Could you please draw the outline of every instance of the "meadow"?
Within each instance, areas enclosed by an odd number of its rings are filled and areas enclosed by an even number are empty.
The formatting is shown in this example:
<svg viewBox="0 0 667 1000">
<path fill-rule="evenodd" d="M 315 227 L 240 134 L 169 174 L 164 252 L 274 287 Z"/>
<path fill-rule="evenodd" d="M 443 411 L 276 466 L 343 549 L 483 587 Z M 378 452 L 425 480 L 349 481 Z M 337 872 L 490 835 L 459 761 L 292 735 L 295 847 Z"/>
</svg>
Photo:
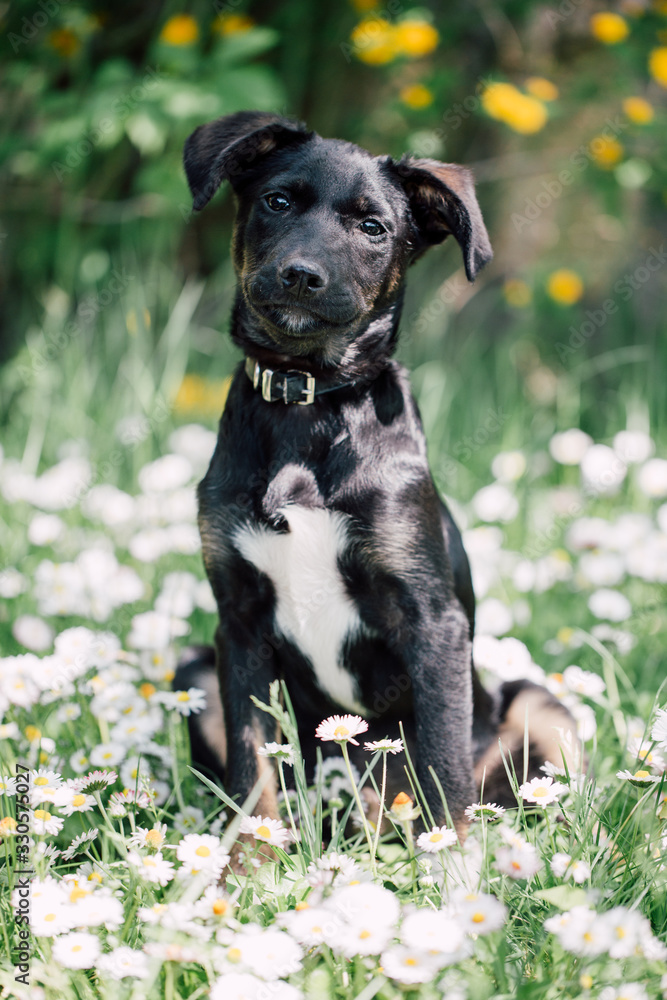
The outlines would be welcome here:
<svg viewBox="0 0 667 1000">
<path fill-rule="evenodd" d="M 0 70 L 2 189 L 0 193 L 0 427 L 0 996 L 22 1000 L 183 1000 L 209 996 L 214 1000 L 484 1000 L 488 998 L 658 1000 L 667 998 L 667 458 L 665 251 L 667 31 L 665 3 L 622 3 L 608 11 L 586 0 L 543 8 L 522 0 L 459 11 L 371 4 L 193 3 L 186 12 L 158 3 L 156 16 L 128 19 L 122 3 L 106 10 L 19 0 L 2 22 L 12 57 Z M 412 762 L 400 745 L 372 745 L 364 774 L 347 766 L 346 739 L 364 740 L 363 719 L 322 725 L 321 737 L 338 739 L 340 752 L 308 787 L 286 693 L 276 687 L 266 707 L 281 722 L 281 744 L 265 747 L 286 786 L 280 822 L 256 814 L 257 796 L 238 804 L 191 766 L 186 718 L 205 703 L 202 691 L 173 691 L 174 669 L 186 645 L 211 642 L 217 614 L 201 561 L 194 491 L 210 459 L 231 373 L 240 359 L 226 335 L 235 282 L 228 253 L 232 208 L 228 192 L 218 196 L 205 217 L 192 216 L 180 160 L 183 140 L 199 122 L 248 106 L 293 112 L 327 135 L 342 135 L 380 154 L 431 156 L 471 164 L 497 258 L 470 287 L 455 246 L 438 247 L 411 269 L 398 356 L 408 367 L 425 426 L 434 478 L 463 532 L 479 603 L 474 658 L 488 686 L 526 676 L 543 684 L 567 705 L 578 722 L 578 770 L 547 768 L 536 782 L 508 767 L 517 807 L 503 811 L 481 797 L 469 806 L 470 832 L 463 846 L 427 814 Z M 381 830 L 363 811 L 363 787 L 380 789 L 389 753 L 405 762 L 404 792 L 385 804 Z M 240 831 L 250 834 L 243 871 L 231 871 L 229 854 Z"/>
</svg>

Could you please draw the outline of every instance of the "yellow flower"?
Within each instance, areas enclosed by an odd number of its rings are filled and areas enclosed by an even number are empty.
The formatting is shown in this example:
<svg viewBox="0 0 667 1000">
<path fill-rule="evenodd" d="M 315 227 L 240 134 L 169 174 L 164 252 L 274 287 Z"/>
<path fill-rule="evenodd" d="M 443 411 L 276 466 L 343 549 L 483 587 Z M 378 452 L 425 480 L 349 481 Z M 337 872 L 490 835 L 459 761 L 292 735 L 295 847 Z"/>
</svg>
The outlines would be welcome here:
<svg viewBox="0 0 667 1000">
<path fill-rule="evenodd" d="M 429 22 L 418 19 L 406 19 L 398 24 L 395 29 L 395 38 L 396 44 L 401 53 L 411 58 L 419 58 L 429 54 L 437 47 L 439 40 L 439 33 Z"/>
<path fill-rule="evenodd" d="M 244 33 L 250 30 L 254 27 L 255 23 L 253 19 L 246 15 L 228 13 L 218 15 L 212 25 L 212 30 L 217 33 L 224 36 L 235 34 Z"/>
<path fill-rule="evenodd" d="M 609 11 L 605 11 L 593 15 L 590 20 L 590 26 L 592 34 L 600 41 L 606 44 L 611 45 L 616 44 L 624 40 L 629 35 L 629 28 L 624 18 L 617 14 Z"/>
<path fill-rule="evenodd" d="M 559 95 L 559 91 L 557 87 L 547 79 L 539 77 L 531 77 L 526 80 L 525 86 L 527 91 L 533 96 L 543 101 L 552 101 L 557 99 Z"/>
<path fill-rule="evenodd" d="M 667 46 L 662 46 L 652 50 L 649 59 L 649 71 L 652 77 L 663 87 L 667 87 Z"/>
<path fill-rule="evenodd" d="M 547 283 L 547 293 L 553 300 L 559 304 L 566 305 L 571 305 L 577 302 L 581 298 L 584 288 L 582 280 L 577 273 L 569 269 L 564 268 L 554 271 L 549 277 Z"/>
<path fill-rule="evenodd" d="M 422 84 L 414 84 L 402 88 L 399 95 L 402 102 L 412 109 L 421 109 L 427 107 L 433 102 L 434 96 L 431 90 Z"/>
<path fill-rule="evenodd" d="M 51 32 L 48 38 L 48 43 L 53 50 L 59 55 L 64 58 L 68 58 L 76 54 L 81 47 L 81 42 L 77 35 L 69 28 L 61 28 Z"/>
<path fill-rule="evenodd" d="M 197 22 L 192 16 L 185 14 L 172 16 L 165 24 L 160 35 L 160 40 L 172 46 L 189 46 L 195 43 L 199 36 L 199 30 Z"/>
<path fill-rule="evenodd" d="M 616 139 L 601 135 L 592 139 L 589 145 L 589 150 L 592 157 L 597 164 L 604 169 L 610 169 L 617 164 L 622 157 L 624 152 L 623 146 Z"/>
<path fill-rule="evenodd" d="M 510 84 L 501 82 L 490 83 L 482 95 L 482 103 L 485 110 L 492 118 L 503 121 L 515 131 L 524 134 L 534 133 L 542 129 L 547 120 L 547 112 L 543 103 L 535 98 L 521 93 L 517 88 Z"/>
<path fill-rule="evenodd" d="M 176 414 L 186 414 L 194 412 L 205 414 L 219 415 L 224 407 L 231 383 L 231 377 L 221 380 L 210 379 L 194 374 L 186 374 L 183 379 L 175 397 L 173 405 Z"/>
<path fill-rule="evenodd" d="M 531 290 L 527 284 L 523 281 L 518 279 L 510 279 L 505 282 L 503 289 L 504 298 L 508 304 L 514 307 L 521 308 L 525 307 L 531 302 L 532 296 Z"/>
<path fill-rule="evenodd" d="M 638 124 L 645 124 L 651 122 L 654 117 L 654 110 L 652 105 L 646 99 L 639 97 L 628 97 L 623 102 L 623 108 L 627 117 L 632 121 Z"/>
<path fill-rule="evenodd" d="M 359 22 L 352 32 L 351 37 L 357 58 L 370 65 L 380 65 L 385 64 L 393 60 L 397 54 L 394 26 L 384 18 L 376 17 L 369 17 Z"/>
<path fill-rule="evenodd" d="M 29 724 L 24 731 L 26 737 L 30 743 L 35 742 L 41 738 L 41 730 L 37 727 L 31 724 Z"/>
<path fill-rule="evenodd" d="M 587 990 L 591 989 L 594 983 L 593 977 L 589 974 L 583 974 L 580 976 L 579 981 L 581 987 Z"/>
</svg>

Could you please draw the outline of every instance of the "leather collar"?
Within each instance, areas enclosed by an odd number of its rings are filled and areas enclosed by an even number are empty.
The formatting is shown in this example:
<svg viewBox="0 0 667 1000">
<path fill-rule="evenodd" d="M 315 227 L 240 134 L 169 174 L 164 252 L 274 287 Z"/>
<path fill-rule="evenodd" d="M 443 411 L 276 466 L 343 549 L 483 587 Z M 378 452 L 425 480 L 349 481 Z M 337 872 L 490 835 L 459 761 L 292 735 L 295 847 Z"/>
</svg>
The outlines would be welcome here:
<svg viewBox="0 0 667 1000">
<path fill-rule="evenodd" d="M 255 390 L 260 392 L 264 400 L 268 402 L 282 401 L 286 404 L 311 405 L 317 396 L 355 384 L 351 382 L 330 384 L 306 371 L 297 369 L 277 370 L 263 364 L 254 357 L 247 356 L 244 369 Z"/>
</svg>

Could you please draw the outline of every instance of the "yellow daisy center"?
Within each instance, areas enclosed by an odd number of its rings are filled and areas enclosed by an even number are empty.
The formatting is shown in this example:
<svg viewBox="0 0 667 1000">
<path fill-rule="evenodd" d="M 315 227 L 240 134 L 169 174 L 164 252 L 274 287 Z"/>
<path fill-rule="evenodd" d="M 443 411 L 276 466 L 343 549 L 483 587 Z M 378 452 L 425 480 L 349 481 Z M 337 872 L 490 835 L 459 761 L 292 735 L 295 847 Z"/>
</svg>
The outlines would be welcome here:
<svg viewBox="0 0 667 1000">
<path fill-rule="evenodd" d="M 240 949 L 236 947 L 233 947 L 228 950 L 227 955 L 228 960 L 232 962 L 238 962 L 241 960 L 242 956 Z"/>
<path fill-rule="evenodd" d="M 437 843 L 441 841 L 443 838 L 443 834 L 438 832 L 439 833 L 434 833 L 430 835 L 429 840 L 429 841 L 433 843 Z"/>
<path fill-rule="evenodd" d="M 146 834 L 145 841 L 148 846 L 155 848 L 161 845 L 164 839 L 162 833 L 156 829 L 151 829 Z"/>
<path fill-rule="evenodd" d="M 534 797 L 543 797 L 548 795 L 548 789 L 544 786 L 539 786 L 534 788 L 532 793 Z"/>
<path fill-rule="evenodd" d="M 635 778 L 644 779 L 649 777 L 650 773 L 646 770 L 639 770 L 635 772 L 634 776 Z"/>
<path fill-rule="evenodd" d="M 334 737 L 344 737 L 349 735 L 349 729 L 343 725 L 339 725 L 334 732 Z"/>
<path fill-rule="evenodd" d="M 44 777 L 45 776 L 40 776 L 35 779 L 34 784 L 37 786 L 43 786 L 48 785 L 48 778 Z"/>
<path fill-rule="evenodd" d="M 74 945 L 70 950 L 74 953 L 78 952 L 82 950 L 82 946 L 80 945 Z"/>
<path fill-rule="evenodd" d="M 34 817 L 45 822 L 49 821 L 51 819 L 51 815 L 47 810 L 39 809 L 34 812 Z"/>
<path fill-rule="evenodd" d="M 471 919 L 473 923 L 478 924 L 482 923 L 486 919 L 484 914 L 478 911 L 473 914 Z"/>
<path fill-rule="evenodd" d="M 371 932 L 365 929 L 360 932 L 359 937 L 362 940 L 369 939 L 367 938 L 371 937 Z"/>
<path fill-rule="evenodd" d="M 55 920 L 57 916 L 53 913 L 48 913 L 50 914 L 45 915 L 44 920 L 47 922 L 51 922 Z"/>
<path fill-rule="evenodd" d="M 214 914 L 219 916 L 225 914 L 228 908 L 228 904 L 227 901 L 221 898 L 217 898 L 213 903 L 212 909 Z"/>
<path fill-rule="evenodd" d="M 271 832 L 269 828 L 265 825 L 260 825 L 255 832 L 255 836 L 263 838 L 270 838 Z"/>
<path fill-rule="evenodd" d="M 77 807 L 82 806 L 86 801 L 86 796 L 82 793 L 75 795 L 72 801 L 72 806 Z"/>
<path fill-rule="evenodd" d="M 204 858 L 205 857 L 209 857 L 211 854 L 211 849 L 204 845 L 202 845 L 196 849 L 195 854 L 200 857 Z"/>
<path fill-rule="evenodd" d="M 185 691 L 180 691 L 177 696 L 177 701 L 182 702 L 186 702 L 190 700 L 189 692 Z"/>
<path fill-rule="evenodd" d="M 404 961 L 404 965 L 413 967 L 418 965 L 418 962 L 416 958 L 412 957 L 407 957 Z"/>
</svg>

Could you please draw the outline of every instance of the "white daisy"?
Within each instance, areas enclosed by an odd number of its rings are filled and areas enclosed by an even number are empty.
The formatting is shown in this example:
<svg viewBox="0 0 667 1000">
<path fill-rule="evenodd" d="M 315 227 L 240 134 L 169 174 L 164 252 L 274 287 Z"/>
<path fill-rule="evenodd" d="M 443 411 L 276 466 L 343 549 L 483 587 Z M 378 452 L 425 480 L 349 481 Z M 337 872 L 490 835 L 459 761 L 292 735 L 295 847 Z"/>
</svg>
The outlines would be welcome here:
<svg viewBox="0 0 667 1000">
<path fill-rule="evenodd" d="M 160 852 L 149 856 L 143 856 L 132 850 L 128 855 L 128 863 L 137 869 L 139 876 L 146 881 L 164 886 L 174 878 L 174 867 L 173 863 L 165 860 Z"/>
<path fill-rule="evenodd" d="M 201 712 L 206 706 L 207 697 L 206 693 L 203 689 L 192 687 L 191 689 L 171 692 L 162 692 L 160 699 L 167 709 L 177 711 L 183 716 L 187 716 Z"/>
<path fill-rule="evenodd" d="M 227 919 L 233 915 L 236 904 L 224 893 L 218 885 L 210 885 L 206 889 L 201 897 L 194 904 L 194 914 L 198 917 L 204 920 L 212 920 L 218 922 Z"/>
<path fill-rule="evenodd" d="M 505 921 L 506 910 L 503 904 L 495 897 L 489 894 L 477 893 L 468 893 L 459 890 L 454 896 L 454 913 L 462 929 L 468 934 L 483 935 L 490 933 L 502 927 Z"/>
<path fill-rule="evenodd" d="M 327 902 L 327 906 L 334 912 L 342 917 L 348 925 L 361 925 L 365 928 L 382 926 L 394 927 L 398 919 L 400 907 L 396 895 L 385 888 L 369 883 L 358 883 L 345 886 L 334 892 Z"/>
<path fill-rule="evenodd" d="M 146 828 L 138 826 L 129 838 L 127 842 L 129 847 L 144 848 L 155 851 L 160 851 L 165 842 L 167 833 L 167 824 L 157 822 L 150 828 Z"/>
<path fill-rule="evenodd" d="M 299 944 L 285 932 L 272 927 L 261 929 L 256 925 L 248 924 L 238 933 L 234 935 L 227 956 L 253 972 L 262 979 L 273 982 L 300 971 L 303 951 Z"/>
<path fill-rule="evenodd" d="M 521 847 L 515 846 L 501 847 L 497 849 L 495 859 L 496 866 L 500 872 L 514 879 L 530 879 L 542 869 L 542 862 L 537 853 L 536 849 L 530 844 L 526 844 Z"/>
<path fill-rule="evenodd" d="M 58 789 L 55 796 L 54 801 L 55 806 L 60 809 L 65 816 L 70 816 L 76 812 L 82 813 L 90 811 L 96 807 L 96 802 L 93 796 L 79 791 L 72 787 Z"/>
<path fill-rule="evenodd" d="M 426 951 L 432 954 L 439 953 L 451 955 L 459 951 L 464 942 L 464 930 L 456 919 L 444 913 L 431 910 L 424 907 L 409 913 L 404 918 L 401 926 L 400 935 L 402 943 L 411 949 Z"/>
<path fill-rule="evenodd" d="M 279 915 L 280 922 L 294 939 L 307 950 L 323 943 L 331 945 L 336 933 L 340 927 L 340 919 L 328 909 L 322 906 L 311 906 L 304 904 L 299 908 Z"/>
<path fill-rule="evenodd" d="M 488 822 L 494 822 L 501 819 L 506 812 L 505 808 L 494 803 L 474 803 L 465 809 L 465 817 L 471 822 L 484 819 Z"/>
<path fill-rule="evenodd" d="M 69 860 L 77 854 L 84 853 L 87 849 L 90 843 L 99 836 L 99 831 L 96 827 L 81 834 L 74 839 L 66 850 L 62 854 L 63 860 Z"/>
<path fill-rule="evenodd" d="M 112 768 L 122 763 L 127 754 L 127 749 L 121 742 L 114 743 L 105 743 L 95 746 L 90 753 L 90 763 L 93 767 L 100 768 Z"/>
<path fill-rule="evenodd" d="M 358 956 L 378 955 L 386 948 L 395 935 L 394 928 L 383 923 L 378 924 L 372 920 L 366 921 L 356 921 L 350 924 L 339 924 L 335 931 L 329 937 L 327 942 L 334 951 L 341 954 L 348 959 L 352 959 Z"/>
<path fill-rule="evenodd" d="M 405 985 L 409 985 L 432 982 L 441 966 L 437 955 L 430 954 L 422 949 L 401 945 L 395 945 L 381 953 L 380 963 L 385 976 Z"/>
<path fill-rule="evenodd" d="M 78 750 L 70 756 L 69 761 L 70 768 L 77 774 L 81 774 L 90 767 L 90 759 L 86 750 Z"/>
<path fill-rule="evenodd" d="M 564 789 L 563 785 L 559 783 L 555 783 L 552 778 L 547 776 L 543 778 L 536 777 L 524 783 L 520 786 L 519 791 L 524 800 L 530 803 L 535 803 L 544 806 L 556 802 Z"/>
<path fill-rule="evenodd" d="M 88 969 L 94 966 L 100 954 L 100 942 L 96 935 L 86 932 L 74 932 L 58 938 L 52 944 L 52 957 L 58 964 L 71 969 Z"/>
<path fill-rule="evenodd" d="M 386 737 L 385 739 L 364 743 L 364 749 L 370 752 L 379 752 L 388 753 L 394 755 L 404 751 L 404 747 L 402 739 L 397 739 L 393 740 Z"/>
<path fill-rule="evenodd" d="M 35 834 L 39 836 L 50 835 L 55 835 L 61 830 L 64 824 L 64 820 L 60 817 L 54 816 L 47 810 L 43 809 L 36 809 L 33 813 L 33 820 L 32 827 Z"/>
<path fill-rule="evenodd" d="M 359 715 L 333 715 L 322 721 L 316 729 L 315 736 L 324 741 L 333 741 L 340 744 L 349 742 L 358 746 L 358 742 L 354 737 L 368 730 L 368 724 Z"/>
<path fill-rule="evenodd" d="M 575 883 L 582 884 L 590 878 L 591 870 L 589 866 L 583 860 L 573 860 L 570 855 L 564 852 L 556 852 L 549 863 L 552 871 L 557 877 L 566 879 L 571 878 Z"/>
<path fill-rule="evenodd" d="M 0 796 L 12 796 L 16 794 L 16 778 L 9 776 L 0 777 Z"/>
<path fill-rule="evenodd" d="M 268 742 L 257 750 L 259 756 L 267 758 L 272 758 L 285 763 L 291 767 L 294 763 L 294 750 L 291 744 L 280 744 L 273 742 Z"/>
<path fill-rule="evenodd" d="M 115 980 L 121 980 L 127 978 L 143 979 L 148 977 L 149 973 L 147 957 L 140 951 L 127 946 L 120 946 L 101 956 L 96 963 L 96 968 L 98 972 Z"/>
<path fill-rule="evenodd" d="M 661 775 L 652 775 L 647 769 L 642 769 L 632 772 L 627 769 L 616 773 L 616 777 L 629 782 L 638 787 L 647 787 L 661 781 Z"/>
<path fill-rule="evenodd" d="M 292 832 L 284 828 L 282 821 L 267 817 L 255 816 L 250 817 L 245 816 L 241 822 L 239 829 L 239 833 L 251 834 L 255 839 L 271 845 L 283 848 L 292 840 Z"/>
<path fill-rule="evenodd" d="M 187 834 L 178 844 L 176 852 L 177 857 L 189 873 L 194 874 L 201 872 L 207 873 L 217 878 L 230 860 L 230 856 L 225 850 L 219 838 L 206 834 Z"/>
<path fill-rule="evenodd" d="M 435 826 L 429 831 L 421 834 L 417 839 L 416 844 L 420 849 L 429 853 L 437 853 L 457 842 L 457 835 L 455 831 L 450 829 L 445 826 L 439 827 Z"/>
</svg>

